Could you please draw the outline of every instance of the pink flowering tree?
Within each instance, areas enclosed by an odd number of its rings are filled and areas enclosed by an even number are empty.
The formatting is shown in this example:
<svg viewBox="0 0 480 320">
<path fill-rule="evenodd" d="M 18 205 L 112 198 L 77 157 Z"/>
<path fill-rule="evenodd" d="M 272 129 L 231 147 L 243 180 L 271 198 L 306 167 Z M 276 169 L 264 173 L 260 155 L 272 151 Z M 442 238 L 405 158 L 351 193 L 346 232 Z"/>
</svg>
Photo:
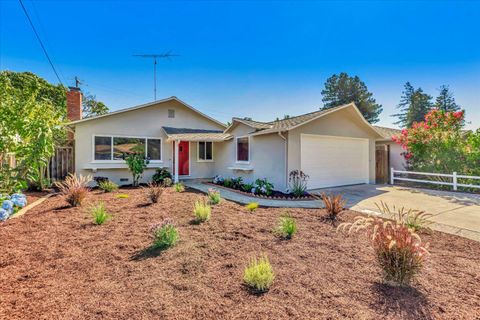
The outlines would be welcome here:
<svg viewBox="0 0 480 320">
<path fill-rule="evenodd" d="M 410 170 L 426 172 L 449 173 L 455 171 L 461 174 L 467 174 L 478 175 L 480 167 L 480 131 L 475 132 L 463 131 L 464 121 L 464 111 L 452 112 L 447 112 L 436 109 L 432 109 L 425 117 L 424 121 L 414 123 L 411 128 L 403 129 L 401 134 L 392 137 L 393 141 L 401 145 L 404 150 L 404 155 Z"/>
</svg>

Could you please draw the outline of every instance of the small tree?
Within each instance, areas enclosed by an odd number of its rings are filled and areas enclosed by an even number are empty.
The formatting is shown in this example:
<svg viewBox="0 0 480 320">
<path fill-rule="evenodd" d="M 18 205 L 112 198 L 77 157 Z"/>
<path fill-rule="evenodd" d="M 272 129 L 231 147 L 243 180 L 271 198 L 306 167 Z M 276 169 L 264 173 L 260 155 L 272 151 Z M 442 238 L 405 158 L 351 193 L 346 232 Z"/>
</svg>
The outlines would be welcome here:
<svg viewBox="0 0 480 320">
<path fill-rule="evenodd" d="M 431 96 L 423 92 L 422 88 L 415 89 L 408 81 L 405 85 L 403 93 L 400 102 L 397 107 L 399 109 L 399 113 L 393 115 L 394 117 L 398 117 L 399 120 L 395 123 L 407 128 L 411 127 L 414 122 L 418 122 L 422 121 L 427 113 L 431 110 L 432 106 L 431 100 L 432 98 Z"/>
<path fill-rule="evenodd" d="M 453 94 L 450 90 L 448 86 L 444 85 L 442 86 L 441 86 L 439 90 L 439 94 L 436 99 L 435 104 L 435 108 L 443 111 L 450 112 L 460 111 L 460 106 L 456 103 Z"/>
<path fill-rule="evenodd" d="M 149 163 L 149 160 L 145 156 L 145 151 L 144 147 L 139 146 L 134 148 L 133 152 L 129 153 L 124 156 L 126 162 L 132 174 L 133 179 L 132 186 L 139 186 L 139 181 L 142 176 L 145 169 Z"/>
</svg>

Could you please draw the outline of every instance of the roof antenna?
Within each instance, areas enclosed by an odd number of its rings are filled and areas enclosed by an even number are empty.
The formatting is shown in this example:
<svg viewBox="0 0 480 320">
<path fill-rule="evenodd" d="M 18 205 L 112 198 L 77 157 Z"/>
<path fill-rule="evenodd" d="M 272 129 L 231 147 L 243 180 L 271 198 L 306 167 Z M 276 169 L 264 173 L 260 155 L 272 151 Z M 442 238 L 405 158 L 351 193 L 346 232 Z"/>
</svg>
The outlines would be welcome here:
<svg viewBox="0 0 480 320">
<path fill-rule="evenodd" d="M 169 59 L 169 60 L 173 57 L 179 56 L 180 55 L 172 54 L 169 50 L 168 52 L 160 54 L 138 54 L 132 55 L 136 57 L 149 58 L 153 58 L 154 62 L 154 101 L 158 100 L 157 99 L 157 90 L 156 71 L 157 59 Z"/>
</svg>

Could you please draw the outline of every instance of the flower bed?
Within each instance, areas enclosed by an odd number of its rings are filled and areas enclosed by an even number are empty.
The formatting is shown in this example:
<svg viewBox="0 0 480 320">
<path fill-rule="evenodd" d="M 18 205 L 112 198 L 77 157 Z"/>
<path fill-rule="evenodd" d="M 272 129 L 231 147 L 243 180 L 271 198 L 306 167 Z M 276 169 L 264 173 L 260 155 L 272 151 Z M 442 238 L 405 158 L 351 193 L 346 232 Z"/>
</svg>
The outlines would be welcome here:
<svg viewBox="0 0 480 320">
<path fill-rule="evenodd" d="M 220 187 L 242 194 L 254 197 L 262 198 L 266 199 L 289 200 L 312 200 L 316 199 L 313 196 L 306 192 L 303 195 L 297 196 L 292 193 L 285 193 L 274 189 L 274 185 L 267 180 L 266 178 L 262 179 L 258 179 L 253 183 L 244 183 L 241 177 L 224 178 L 221 176 L 215 176 L 212 182 L 207 182 L 207 184 L 213 185 Z"/>
<path fill-rule="evenodd" d="M 4 195 L 0 194 L 0 221 L 6 221 L 10 217 L 16 213 L 22 208 L 26 206 L 27 202 L 25 195 L 20 193 L 16 193 L 12 195 Z"/>
</svg>

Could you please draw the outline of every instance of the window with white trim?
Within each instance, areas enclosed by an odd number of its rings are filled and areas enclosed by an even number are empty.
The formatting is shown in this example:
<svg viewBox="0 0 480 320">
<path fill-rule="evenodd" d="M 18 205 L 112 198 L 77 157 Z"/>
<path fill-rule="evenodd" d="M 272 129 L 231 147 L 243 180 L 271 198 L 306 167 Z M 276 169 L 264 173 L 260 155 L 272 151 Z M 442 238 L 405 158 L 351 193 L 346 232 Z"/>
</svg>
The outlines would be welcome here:
<svg viewBox="0 0 480 320">
<path fill-rule="evenodd" d="M 133 137 L 103 136 L 94 136 L 94 161 L 122 161 L 128 153 L 139 152 L 145 153 L 145 157 L 151 161 L 161 161 L 162 157 L 161 150 L 162 140 L 159 138 Z"/>
<path fill-rule="evenodd" d="M 198 161 L 213 161 L 213 143 L 209 141 L 199 141 L 198 144 Z"/>
<path fill-rule="evenodd" d="M 236 161 L 239 162 L 249 162 L 249 137 L 238 137 L 236 140 Z"/>
</svg>

